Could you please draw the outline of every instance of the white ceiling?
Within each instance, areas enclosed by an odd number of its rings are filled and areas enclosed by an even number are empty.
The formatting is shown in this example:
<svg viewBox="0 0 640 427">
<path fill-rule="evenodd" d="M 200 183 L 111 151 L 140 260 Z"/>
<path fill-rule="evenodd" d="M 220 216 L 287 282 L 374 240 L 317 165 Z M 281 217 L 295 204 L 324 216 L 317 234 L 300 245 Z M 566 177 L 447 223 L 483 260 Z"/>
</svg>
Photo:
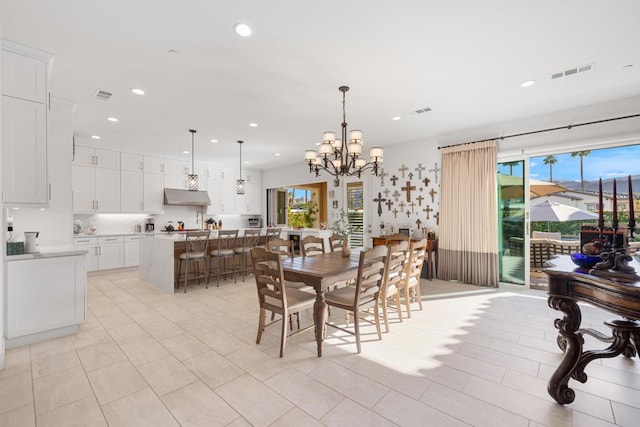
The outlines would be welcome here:
<svg viewBox="0 0 640 427">
<path fill-rule="evenodd" d="M 324 130 L 340 131 L 341 103 L 340 84 L 352 87 L 347 96 L 347 119 L 350 127 L 364 130 L 366 147 L 421 139 L 522 118 L 640 95 L 640 2 L 636 0 L 441 1 L 423 0 L 335 0 L 313 1 L 287 0 L 110 0 L 0 0 L 1 37 L 55 54 L 51 83 L 52 95 L 77 103 L 75 126 L 76 142 L 164 156 L 191 158 L 181 152 L 191 148 L 190 128 L 197 129 L 195 160 L 238 162 L 238 139 L 244 140 L 243 158 L 259 169 L 302 161 L 304 149 L 314 148 Z M 596 63 L 592 71 L 551 81 L 550 74 L 588 63 Z M 237 37 L 232 28 L 237 21 L 249 24 L 254 32 L 250 38 Z M 99 88 L 114 93 L 107 103 L 93 98 Z M 532 88 L 520 88 L 520 82 L 531 79 L 538 81 Z M 129 92 L 136 86 L 147 92 L 142 98 Z M 414 110 L 428 106 L 434 111 L 418 115 Z M 108 115 L 121 119 L 116 125 L 105 120 Z M 90 135 L 101 135 L 99 143 L 90 139 Z M 250 129 L 249 122 L 260 124 Z"/>
</svg>

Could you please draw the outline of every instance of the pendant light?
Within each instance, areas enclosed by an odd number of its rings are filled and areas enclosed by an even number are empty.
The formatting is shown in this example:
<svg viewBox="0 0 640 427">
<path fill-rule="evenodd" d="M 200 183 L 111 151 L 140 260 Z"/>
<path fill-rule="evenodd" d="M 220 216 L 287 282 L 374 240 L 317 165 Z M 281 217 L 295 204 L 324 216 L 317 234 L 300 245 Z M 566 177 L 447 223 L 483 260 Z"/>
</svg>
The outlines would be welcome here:
<svg viewBox="0 0 640 427">
<path fill-rule="evenodd" d="M 187 187 L 189 191 L 198 191 L 198 176 L 195 172 L 194 165 L 194 135 L 198 131 L 194 129 L 190 129 L 189 132 L 191 132 L 192 140 L 192 147 L 191 151 L 192 157 L 192 163 L 191 174 L 188 175 L 187 183 Z"/>
<path fill-rule="evenodd" d="M 240 155 L 240 168 L 239 179 L 236 180 L 236 194 L 239 195 L 244 195 L 245 193 L 245 181 L 242 177 L 242 147 L 243 141 L 239 140 L 238 140 Z"/>
</svg>

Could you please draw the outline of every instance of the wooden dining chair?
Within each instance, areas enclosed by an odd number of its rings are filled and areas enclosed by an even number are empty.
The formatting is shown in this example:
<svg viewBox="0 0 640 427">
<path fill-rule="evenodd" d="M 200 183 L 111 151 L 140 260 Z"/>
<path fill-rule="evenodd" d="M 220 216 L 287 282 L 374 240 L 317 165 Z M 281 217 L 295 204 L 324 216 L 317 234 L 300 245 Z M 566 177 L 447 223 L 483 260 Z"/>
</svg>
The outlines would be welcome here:
<svg viewBox="0 0 640 427">
<path fill-rule="evenodd" d="M 287 337 L 311 329 L 314 325 L 299 329 L 288 335 L 285 320 L 289 315 L 308 309 L 313 309 L 316 297 L 315 293 L 290 288 L 285 285 L 281 254 L 271 252 L 262 247 L 254 247 L 250 251 L 260 307 L 259 320 L 256 344 L 259 344 L 265 328 L 281 320 L 280 357 L 283 357 Z M 280 315 L 279 319 L 266 324 L 266 311 Z"/>
<path fill-rule="evenodd" d="M 300 245 L 301 247 L 301 251 L 303 256 L 313 256 L 325 253 L 325 245 L 324 238 L 319 237 L 310 235 L 303 238 Z"/>
<path fill-rule="evenodd" d="M 184 283 L 184 292 L 187 293 L 187 286 L 189 278 L 189 264 L 195 264 L 195 277 L 199 286 L 201 278 L 205 279 L 207 289 L 209 280 L 208 275 L 208 267 L 206 261 L 210 231 L 191 231 L 186 233 L 185 238 L 185 252 L 179 255 L 178 272 L 178 279 L 180 280 L 181 271 L 183 264 L 185 264 Z M 200 269 L 201 263 L 204 271 L 201 274 Z"/>
<path fill-rule="evenodd" d="M 337 234 L 333 234 L 328 238 L 329 242 L 329 246 L 330 252 L 338 252 L 342 250 L 343 244 L 342 237 Z"/>
<path fill-rule="evenodd" d="M 361 353 L 360 332 L 360 313 L 369 309 L 373 310 L 378 338 L 382 340 L 379 315 L 379 298 L 380 292 L 388 266 L 389 254 L 389 248 L 385 246 L 377 246 L 371 249 L 364 250 L 360 253 L 358 271 L 355 286 L 347 286 L 325 293 L 325 299 L 328 306 L 343 309 L 354 317 L 354 331 L 339 326 L 329 322 L 325 324 L 355 336 L 356 340 L 357 352 Z"/>
<path fill-rule="evenodd" d="M 403 321 L 402 314 L 402 307 L 400 299 L 406 267 L 410 245 L 408 241 L 393 241 L 384 246 L 389 246 L 389 258 L 387 272 L 385 275 L 379 298 L 382 309 L 385 326 L 385 331 L 389 333 L 389 317 L 388 312 L 390 299 L 393 301 L 393 306 L 401 323 Z"/>
<path fill-rule="evenodd" d="M 385 245 L 389 246 L 387 245 L 393 244 L 399 242 L 405 241 L 409 242 L 410 241 L 410 237 L 404 234 L 400 233 L 392 233 L 394 234 L 387 235 L 385 238 Z"/>
<path fill-rule="evenodd" d="M 410 305 L 413 300 L 418 302 L 420 310 L 422 310 L 422 299 L 420 285 L 421 272 L 424 265 L 427 246 L 427 239 L 422 239 L 418 241 L 412 241 L 409 246 L 408 257 L 405 267 L 405 271 L 403 275 L 403 279 L 400 286 L 404 299 L 407 313 L 407 317 L 411 318 L 411 309 Z"/>
<path fill-rule="evenodd" d="M 278 253 L 282 255 L 286 255 L 293 258 L 294 254 L 293 241 L 279 238 L 274 238 L 265 243 L 266 249 L 271 252 Z"/>
</svg>

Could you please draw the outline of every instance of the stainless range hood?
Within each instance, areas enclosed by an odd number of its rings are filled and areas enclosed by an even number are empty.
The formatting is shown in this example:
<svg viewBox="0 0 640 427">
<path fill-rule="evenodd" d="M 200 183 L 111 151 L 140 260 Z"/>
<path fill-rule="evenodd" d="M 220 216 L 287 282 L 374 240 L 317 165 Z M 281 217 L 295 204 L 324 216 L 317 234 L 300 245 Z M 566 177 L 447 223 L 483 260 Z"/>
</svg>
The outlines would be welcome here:
<svg viewBox="0 0 640 427">
<path fill-rule="evenodd" d="M 194 191 L 179 189 L 164 188 L 164 204 L 167 205 L 196 206 L 207 206 L 211 204 L 211 201 L 207 192 L 208 191 Z"/>
</svg>

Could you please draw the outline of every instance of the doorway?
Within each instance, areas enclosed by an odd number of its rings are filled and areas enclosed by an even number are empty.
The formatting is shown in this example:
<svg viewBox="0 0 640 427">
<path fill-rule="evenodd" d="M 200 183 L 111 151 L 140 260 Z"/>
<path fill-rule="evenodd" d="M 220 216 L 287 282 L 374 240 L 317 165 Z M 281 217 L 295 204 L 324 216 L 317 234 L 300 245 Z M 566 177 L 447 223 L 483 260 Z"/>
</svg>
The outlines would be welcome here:
<svg viewBox="0 0 640 427">
<path fill-rule="evenodd" d="M 528 243 L 527 234 L 528 224 L 526 204 L 528 203 L 527 183 L 525 177 L 525 159 L 498 163 L 498 232 L 499 252 L 498 256 L 499 268 L 499 282 L 521 285 L 526 285 L 528 281 L 528 268 L 527 264 L 528 250 Z"/>
</svg>

